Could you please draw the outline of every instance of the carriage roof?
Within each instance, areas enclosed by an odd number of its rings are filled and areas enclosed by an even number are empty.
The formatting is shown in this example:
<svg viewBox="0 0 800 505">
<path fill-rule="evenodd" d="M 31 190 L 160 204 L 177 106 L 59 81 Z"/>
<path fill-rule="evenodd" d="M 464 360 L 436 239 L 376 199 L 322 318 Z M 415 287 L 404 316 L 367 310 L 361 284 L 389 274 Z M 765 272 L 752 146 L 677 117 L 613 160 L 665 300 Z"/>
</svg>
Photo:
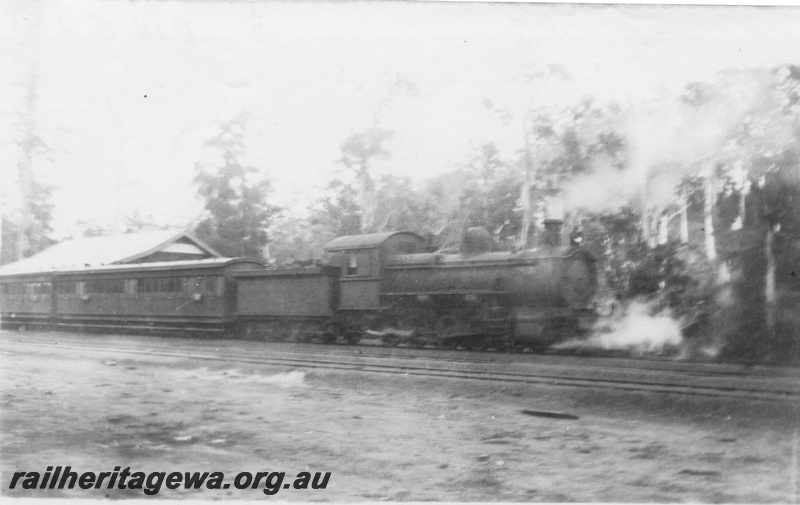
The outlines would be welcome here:
<svg viewBox="0 0 800 505">
<path fill-rule="evenodd" d="M 244 265 L 248 264 L 260 268 L 266 266 L 263 261 L 247 258 L 209 258 L 211 259 L 153 262 L 115 265 L 89 266 L 59 270 L 54 269 L 43 272 L 14 272 L 4 275 L 0 275 L 0 280 L 18 277 L 32 277 L 50 274 L 61 275 L 70 275 L 112 273 L 120 272 L 135 273 L 154 271 L 173 271 L 204 270 L 214 270 L 223 269 L 235 265 Z"/>
</svg>

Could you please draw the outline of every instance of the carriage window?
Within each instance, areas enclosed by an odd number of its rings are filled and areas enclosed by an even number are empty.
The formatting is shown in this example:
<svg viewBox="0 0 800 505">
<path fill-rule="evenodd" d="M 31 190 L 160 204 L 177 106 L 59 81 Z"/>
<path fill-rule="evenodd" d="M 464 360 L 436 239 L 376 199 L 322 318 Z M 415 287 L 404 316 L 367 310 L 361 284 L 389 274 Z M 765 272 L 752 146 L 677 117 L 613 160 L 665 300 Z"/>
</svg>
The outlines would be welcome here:
<svg viewBox="0 0 800 505">
<path fill-rule="evenodd" d="M 194 276 L 190 277 L 183 277 L 184 291 L 190 293 L 194 293 L 203 291 L 203 277 L 199 276 Z"/>
<path fill-rule="evenodd" d="M 138 280 L 136 279 L 129 279 L 124 281 L 125 283 L 125 294 L 133 295 L 138 293 Z"/>
<path fill-rule="evenodd" d="M 144 278 L 139 280 L 139 293 L 152 293 L 158 291 L 158 281 L 161 279 L 155 278 Z"/>
<path fill-rule="evenodd" d="M 125 280 L 121 279 L 101 279 L 99 280 L 91 280 L 85 282 L 85 293 L 90 294 L 120 294 L 125 293 Z"/>
<path fill-rule="evenodd" d="M 31 290 L 30 293 L 32 295 L 41 295 L 50 294 L 51 290 L 51 282 L 46 281 L 42 282 L 36 282 L 30 283 Z"/>
<path fill-rule="evenodd" d="M 77 287 L 78 283 L 73 281 L 61 281 L 56 283 L 56 289 L 58 294 L 78 294 Z"/>
<path fill-rule="evenodd" d="M 25 283 L 5 283 L 0 285 L 1 293 L 8 295 L 19 295 L 26 294 L 27 290 Z"/>
<path fill-rule="evenodd" d="M 29 296 L 50 294 L 52 286 L 50 282 L 45 281 L 43 282 L 33 282 L 11 283 L 5 283 L 0 286 L 0 293 L 7 295 L 24 296 Z"/>
<path fill-rule="evenodd" d="M 178 293 L 183 291 L 184 285 L 184 278 L 178 277 L 156 278 L 148 278 L 139 279 L 139 293 Z"/>
<path fill-rule="evenodd" d="M 26 295 L 28 294 L 28 283 L 12 283 L 7 285 L 7 294 L 19 296 Z"/>
<path fill-rule="evenodd" d="M 222 289 L 223 285 L 222 281 L 222 277 L 218 276 L 209 276 L 205 278 L 205 286 L 204 291 L 208 293 L 215 294 L 221 296 L 222 294 Z"/>
</svg>

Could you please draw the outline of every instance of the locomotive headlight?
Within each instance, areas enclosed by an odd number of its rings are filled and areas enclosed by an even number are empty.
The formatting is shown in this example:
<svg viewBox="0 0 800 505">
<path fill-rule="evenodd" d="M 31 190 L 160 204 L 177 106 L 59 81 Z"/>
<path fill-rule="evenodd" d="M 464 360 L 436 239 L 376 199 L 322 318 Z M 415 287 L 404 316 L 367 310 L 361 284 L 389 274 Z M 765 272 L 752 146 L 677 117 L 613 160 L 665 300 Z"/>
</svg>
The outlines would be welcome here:
<svg viewBox="0 0 800 505">
<path fill-rule="evenodd" d="M 570 241 L 572 245 L 577 246 L 581 245 L 583 241 L 584 237 L 582 232 L 580 231 L 573 231 L 570 237 Z"/>
</svg>

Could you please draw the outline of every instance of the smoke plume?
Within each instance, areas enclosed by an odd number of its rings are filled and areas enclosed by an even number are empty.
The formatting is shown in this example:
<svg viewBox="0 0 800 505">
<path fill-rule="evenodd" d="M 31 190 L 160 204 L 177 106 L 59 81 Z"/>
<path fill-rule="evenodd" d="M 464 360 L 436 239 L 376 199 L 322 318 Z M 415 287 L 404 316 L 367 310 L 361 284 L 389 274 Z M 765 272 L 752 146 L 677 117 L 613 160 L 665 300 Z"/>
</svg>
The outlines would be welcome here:
<svg viewBox="0 0 800 505">
<path fill-rule="evenodd" d="M 646 302 L 634 301 L 618 314 L 612 316 L 598 325 L 598 329 L 586 340 L 570 340 L 552 347 L 560 350 L 579 349 L 625 350 L 644 353 L 655 353 L 679 346 L 682 342 L 681 325 L 666 311 L 654 313 L 650 306 Z"/>
<path fill-rule="evenodd" d="M 681 96 L 669 96 L 621 113 L 616 132 L 622 136 L 627 147 L 627 157 L 624 163 L 601 157 L 595 158 L 591 171 L 562 186 L 564 202 L 567 211 L 578 210 L 593 212 L 613 211 L 624 205 L 640 205 L 661 209 L 675 202 L 676 189 L 683 178 L 692 175 L 702 175 L 714 164 L 742 156 L 748 142 L 757 142 L 761 149 L 778 145 L 790 138 L 792 130 L 774 113 L 781 107 L 780 85 L 781 73 L 762 70 L 743 70 L 721 73 L 714 83 L 688 85 Z"/>
</svg>

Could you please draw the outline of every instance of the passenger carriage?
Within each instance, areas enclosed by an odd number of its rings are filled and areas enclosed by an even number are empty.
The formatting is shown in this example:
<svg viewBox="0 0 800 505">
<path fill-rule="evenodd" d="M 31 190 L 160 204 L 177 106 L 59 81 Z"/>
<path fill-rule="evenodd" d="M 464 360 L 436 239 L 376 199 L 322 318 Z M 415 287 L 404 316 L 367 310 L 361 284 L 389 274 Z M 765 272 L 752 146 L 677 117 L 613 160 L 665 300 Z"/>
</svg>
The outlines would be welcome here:
<svg viewBox="0 0 800 505">
<path fill-rule="evenodd" d="M 103 266 L 33 275 L 5 276 L 0 279 L 3 303 L 0 315 L 4 326 L 19 326 L 37 323 L 49 324 L 55 327 L 67 327 L 103 329 L 125 328 L 138 330 L 173 329 L 221 332 L 232 324 L 235 312 L 236 290 L 233 284 L 232 274 L 237 271 L 263 269 L 264 263 L 256 260 L 215 258 L 202 260 L 177 261 Z"/>
</svg>

